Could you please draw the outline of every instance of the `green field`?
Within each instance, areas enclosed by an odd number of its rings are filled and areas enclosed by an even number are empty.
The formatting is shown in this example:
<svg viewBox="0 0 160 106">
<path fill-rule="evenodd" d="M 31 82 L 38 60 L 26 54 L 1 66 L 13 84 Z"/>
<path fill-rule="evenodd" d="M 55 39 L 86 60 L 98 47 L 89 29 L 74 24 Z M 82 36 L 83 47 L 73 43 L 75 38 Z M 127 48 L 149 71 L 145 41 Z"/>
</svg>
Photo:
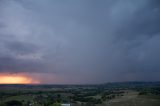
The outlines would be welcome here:
<svg viewBox="0 0 160 106">
<path fill-rule="evenodd" d="M 118 97 L 114 99 L 110 100 L 107 100 L 101 105 L 98 106 L 160 106 L 160 98 L 159 96 L 147 95 L 138 95 L 138 92 L 130 91 L 127 92 L 123 95 L 125 96 Z"/>
</svg>

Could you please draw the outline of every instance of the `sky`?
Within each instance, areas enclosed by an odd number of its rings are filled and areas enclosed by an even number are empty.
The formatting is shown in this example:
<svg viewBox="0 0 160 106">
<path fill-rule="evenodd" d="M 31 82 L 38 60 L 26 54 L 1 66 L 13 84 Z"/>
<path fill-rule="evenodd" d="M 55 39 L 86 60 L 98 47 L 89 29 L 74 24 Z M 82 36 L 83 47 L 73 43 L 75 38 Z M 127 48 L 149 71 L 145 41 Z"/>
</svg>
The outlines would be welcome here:
<svg viewBox="0 0 160 106">
<path fill-rule="evenodd" d="M 0 75 L 19 76 L 23 75 L 32 80 L 44 84 L 91 84 L 111 82 L 132 81 L 160 81 L 160 6 L 160 0 L 0 0 Z"/>
</svg>

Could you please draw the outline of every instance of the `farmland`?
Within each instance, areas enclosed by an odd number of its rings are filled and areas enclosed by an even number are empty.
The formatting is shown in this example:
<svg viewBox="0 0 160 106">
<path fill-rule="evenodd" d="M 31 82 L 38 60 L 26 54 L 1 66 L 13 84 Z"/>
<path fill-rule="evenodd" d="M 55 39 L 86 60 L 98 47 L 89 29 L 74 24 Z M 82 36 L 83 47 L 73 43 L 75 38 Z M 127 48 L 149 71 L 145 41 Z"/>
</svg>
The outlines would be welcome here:
<svg viewBox="0 0 160 106">
<path fill-rule="evenodd" d="M 0 106 L 56 106 L 55 103 L 67 103 L 72 105 L 70 106 L 160 106 L 160 83 L 158 82 L 126 82 L 124 83 L 110 83 L 95 85 L 0 85 Z"/>
</svg>

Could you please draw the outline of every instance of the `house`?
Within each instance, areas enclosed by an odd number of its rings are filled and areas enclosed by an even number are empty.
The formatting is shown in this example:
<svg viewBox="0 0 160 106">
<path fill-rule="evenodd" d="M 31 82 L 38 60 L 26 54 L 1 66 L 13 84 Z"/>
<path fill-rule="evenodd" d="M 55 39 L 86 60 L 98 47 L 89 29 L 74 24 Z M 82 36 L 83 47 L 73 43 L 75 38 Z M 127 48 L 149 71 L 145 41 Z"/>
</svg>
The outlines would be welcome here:
<svg viewBox="0 0 160 106">
<path fill-rule="evenodd" d="M 69 104 L 61 104 L 61 106 L 72 106 Z"/>
</svg>

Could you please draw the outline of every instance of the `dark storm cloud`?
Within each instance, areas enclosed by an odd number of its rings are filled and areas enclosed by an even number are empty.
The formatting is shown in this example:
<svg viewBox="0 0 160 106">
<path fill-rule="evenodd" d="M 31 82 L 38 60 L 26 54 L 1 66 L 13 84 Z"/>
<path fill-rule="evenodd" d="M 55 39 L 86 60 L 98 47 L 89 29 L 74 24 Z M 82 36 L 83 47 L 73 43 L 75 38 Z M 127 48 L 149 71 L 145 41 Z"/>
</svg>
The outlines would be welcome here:
<svg viewBox="0 0 160 106">
<path fill-rule="evenodd" d="M 62 1 L 42 0 L 18 0 L 8 1 L 2 0 L 0 7 L 0 47 L 0 71 L 4 71 L 19 72 L 23 71 L 30 72 L 39 72 L 55 74 L 59 74 L 60 76 L 64 76 L 67 81 L 73 83 L 73 81 L 81 83 L 97 83 L 111 81 L 143 80 L 160 80 L 158 76 L 160 73 L 160 57 L 159 59 L 160 49 L 159 47 L 160 43 L 160 4 L 159 0 L 142 0 L 138 1 L 128 0 L 103 0 L 99 1 L 93 0 Z"/>
<path fill-rule="evenodd" d="M 22 60 L 17 59 L 13 57 L 9 57 L 10 56 L 6 57 L 0 57 L 0 68 L 1 72 L 14 72 L 12 73 L 17 72 L 32 72 L 34 69 L 34 72 L 40 72 L 45 69 L 44 68 L 44 67 L 42 63 L 34 61 Z"/>
<path fill-rule="evenodd" d="M 160 2 L 159 4 L 155 4 L 155 0 L 153 0 L 153 3 L 148 4 L 148 8 L 143 8 L 140 10 L 135 11 L 132 15 L 128 17 L 131 17 L 124 22 L 122 26 L 124 27 L 119 28 L 116 35 L 120 36 L 120 38 L 123 38 L 128 40 L 133 39 L 139 38 L 143 36 L 150 37 L 154 36 L 159 33 L 160 29 L 159 27 L 160 23 L 159 18 L 160 18 L 159 11 L 160 13 L 160 8 L 157 6 L 155 5 L 159 5 L 160 7 Z"/>
<path fill-rule="evenodd" d="M 38 52 L 38 48 L 34 45 L 29 43 L 19 42 L 7 42 L 6 47 L 8 49 L 12 52 L 15 52 L 17 54 L 23 54 L 21 55 L 26 54 L 31 54 L 37 52 Z"/>
</svg>

